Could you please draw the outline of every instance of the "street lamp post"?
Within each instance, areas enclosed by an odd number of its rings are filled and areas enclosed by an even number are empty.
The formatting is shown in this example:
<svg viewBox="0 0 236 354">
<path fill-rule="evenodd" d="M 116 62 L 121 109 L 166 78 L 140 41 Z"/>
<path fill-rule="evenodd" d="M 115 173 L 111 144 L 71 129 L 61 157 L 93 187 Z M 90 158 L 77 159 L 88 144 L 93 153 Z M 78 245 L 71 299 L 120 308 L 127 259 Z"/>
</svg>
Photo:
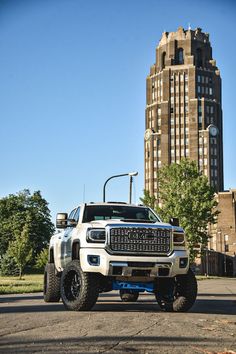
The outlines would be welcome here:
<svg viewBox="0 0 236 354">
<path fill-rule="evenodd" d="M 109 180 L 112 180 L 110 179 L 126 176 L 130 176 L 130 182 L 129 199 L 129 203 L 133 202 L 132 201 L 132 188 L 133 176 L 137 176 L 138 174 L 138 172 L 129 172 L 131 173 L 126 173 L 112 176 L 107 179 L 104 184 L 103 189 L 103 201 L 104 203 L 106 198 L 105 189 L 107 184 Z"/>
</svg>

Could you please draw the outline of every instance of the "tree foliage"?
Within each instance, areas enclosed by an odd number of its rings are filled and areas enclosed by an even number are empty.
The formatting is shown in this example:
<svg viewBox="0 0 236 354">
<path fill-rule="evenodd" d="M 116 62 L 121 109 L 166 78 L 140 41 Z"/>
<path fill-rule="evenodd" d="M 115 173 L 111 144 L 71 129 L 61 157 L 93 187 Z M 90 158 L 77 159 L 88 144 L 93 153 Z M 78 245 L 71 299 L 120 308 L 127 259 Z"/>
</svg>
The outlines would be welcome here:
<svg viewBox="0 0 236 354">
<path fill-rule="evenodd" d="M 50 219 L 50 213 L 47 202 L 41 195 L 40 191 L 36 191 L 32 195 L 29 190 L 24 190 L 16 194 L 11 194 L 4 198 L 0 199 L 0 256 L 3 256 L 6 252 L 11 241 L 14 241 L 16 234 L 20 234 L 26 224 L 28 225 L 29 241 L 33 249 L 32 259 L 34 261 L 37 255 L 48 243 L 51 236 L 54 231 L 54 227 Z"/>
<path fill-rule="evenodd" d="M 144 194 L 143 198 L 140 198 L 140 199 L 143 204 L 148 206 L 152 208 L 153 209 L 155 209 L 156 205 L 156 200 L 155 196 L 151 196 L 149 192 L 145 190 L 144 189 Z"/>
<path fill-rule="evenodd" d="M 19 270 L 19 274 L 20 280 L 23 273 L 23 271 L 26 265 L 32 258 L 33 249 L 32 248 L 29 237 L 30 237 L 30 228 L 28 223 L 26 223 L 23 228 L 24 229 L 20 232 L 16 231 L 14 240 L 9 242 L 8 250 L 7 252 L 15 261 Z M 30 219 L 28 219 L 29 223 Z"/>
<path fill-rule="evenodd" d="M 48 261 L 49 251 L 48 247 L 47 247 L 43 249 L 42 249 L 40 253 L 38 254 L 36 259 L 36 263 L 35 267 L 40 270 L 44 270 L 45 267 Z"/>
<path fill-rule="evenodd" d="M 18 276 L 19 274 L 19 270 L 15 261 L 13 257 L 7 252 L 1 257 L 0 264 L 0 275 L 3 276 Z"/>
<path fill-rule="evenodd" d="M 214 197 L 214 190 L 209 184 L 207 177 L 202 175 L 198 170 L 197 164 L 193 161 L 185 160 L 181 160 L 180 164 L 172 164 L 161 168 L 158 177 L 158 181 L 159 191 L 155 209 L 156 211 L 164 221 L 168 221 L 171 217 L 178 217 L 181 225 L 184 229 L 186 234 L 190 250 L 192 260 L 198 252 L 195 248 L 196 243 L 206 247 L 208 239 L 208 223 L 215 223 L 218 212 L 216 210 L 217 203 Z M 150 196 L 146 191 L 142 201 L 148 205 Z"/>
</svg>

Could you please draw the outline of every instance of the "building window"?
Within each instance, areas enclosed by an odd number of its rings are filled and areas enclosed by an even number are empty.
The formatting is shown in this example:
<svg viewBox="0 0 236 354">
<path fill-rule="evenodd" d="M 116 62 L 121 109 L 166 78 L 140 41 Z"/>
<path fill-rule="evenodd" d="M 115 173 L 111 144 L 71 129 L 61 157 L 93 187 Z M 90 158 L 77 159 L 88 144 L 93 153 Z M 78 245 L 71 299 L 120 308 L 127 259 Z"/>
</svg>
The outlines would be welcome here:
<svg viewBox="0 0 236 354">
<path fill-rule="evenodd" d="M 209 91 L 209 95 L 212 95 L 213 94 L 213 90 L 210 86 Z"/>
<path fill-rule="evenodd" d="M 177 64 L 184 64 L 184 53 L 183 48 L 179 48 L 177 51 Z"/>
<path fill-rule="evenodd" d="M 197 67 L 202 67 L 202 52 L 200 48 L 198 48 L 196 52 L 196 63 Z"/>
<path fill-rule="evenodd" d="M 201 86 L 197 86 L 197 91 L 200 95 L 201 91 Z"/>
<path fill-rule="evenodd" d="M 200 83 L 201 83 L 201 76 L 199 74 L 197 77 L 197 82 Z"/>
<path fill-rule="evenodd" d="M 163 52 L 162 55 L 162 69 L 166 68 L 165 67 L 166 56 L 166 52 Z"/>
</svg>

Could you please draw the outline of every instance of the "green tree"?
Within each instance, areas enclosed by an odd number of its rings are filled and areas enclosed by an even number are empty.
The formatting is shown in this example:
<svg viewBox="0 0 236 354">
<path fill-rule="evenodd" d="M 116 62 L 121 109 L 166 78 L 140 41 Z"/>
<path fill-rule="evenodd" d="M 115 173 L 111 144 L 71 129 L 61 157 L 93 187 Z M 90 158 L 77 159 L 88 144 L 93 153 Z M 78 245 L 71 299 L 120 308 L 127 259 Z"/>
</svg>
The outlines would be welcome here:
<svg viewBox="0 0 236 354">
<path fill-rule="evenodd" d="M 164 221 L 168 221 L 171 217 L 178 217 L 181 225 L 185 231 L 190 250 L 191 259 L 194 259 L 198 252 L 195 248 L 197 243 L 203 247 L 207 245 L 208 239 L 208 223 L 215 223 L 218 213 L 216 209 L 217 203 L 214 197 L 215 193 L 213 188 L 209 184 L 207 177 L 201 174 L 198 170 L 197 164 L 195 162 L 184 159 L 178 164 L 171 164 L 160 169 L 158 176 L 158 187 L 159 185 L 158 199 L 159 203 L 155 202 L 156 206 L 155 209 L 158 214 Z M 148 202 L 148 198 L 147 197 L 143 199 Z"/>
<path fill-rule="evenodd" d="M 40 253 L 37 256 L 36 261 L 36 265 L 35 265 L 37 269 L 41 270 L 45 270 L 44 269 L 48 261 L 49 251 L 47 246 L 46 248 L 42 249 Z"/>
<path fill-rule="evenodd" d="M 29 231 L 29 237 L 30 243 L 33 249 L 32 260 L 34 262 L 37 256 L 43 248 L 47 245 L 50 238 L 54 231 L 54 227 L 50 218 L 50 212 L 47 201 L 42 197 L 40 191 L 36 191 L 32 195 L 29 190 L 24 190 L 16 194 L 10 194 L 9 196 L 0 199 L 0 256 L 4 255 L 8 249 L 9 243 L 15 239 L 15 234 L 21 232 L 29 217 L 31 221 L 28 225 Z"/>
<path fill-rule="evenodd" d="M 30 243 L 30 229 L 28 223 L 26 223 L 23 228 L 24 229 L 20 232 L 16 232 L 15 237 L 15 239 L 9 243 L 8 250 L 7 252 L 15 261 L 19 270 L 19 278 L 21 279 L 24 269 L 27 263 L 31 260 L 33 251 L 32 247 Z"/>
<path fill-rule="evenodd" d="M 15 276 L 19 275 L 19 271 L 16 263 L 13 257 L 7 252 L 1 257 L 0 264 L 0 272 L 1 276 Z"/>
<path fill-rule="evenodd" d="M 144 194 L 143 198 L 140 198 L 141 202 L 145 205 L 151 207 L 153 209 L 155 209 L 156 205 L 156 201 L 157 203 L 155 196 L 151 196 L 149 192 L 145 190 L 144 189 Z"/>
</svg>

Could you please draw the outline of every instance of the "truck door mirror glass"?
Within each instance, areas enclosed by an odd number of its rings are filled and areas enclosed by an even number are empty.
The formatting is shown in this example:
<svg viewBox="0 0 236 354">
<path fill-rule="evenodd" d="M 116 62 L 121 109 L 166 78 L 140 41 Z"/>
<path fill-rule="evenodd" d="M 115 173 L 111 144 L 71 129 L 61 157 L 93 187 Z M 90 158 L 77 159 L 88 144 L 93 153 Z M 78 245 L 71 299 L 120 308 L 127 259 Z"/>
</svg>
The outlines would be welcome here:
<svg viewBox="0 0 236 354">
<path fill-rule="evenodd" d="M 57 213 L 56 220 L 56 228 L 61 229 L 63 229 L 67 227 L 67 223 L 68 215 L 67 213 Z"/>
</svg>

